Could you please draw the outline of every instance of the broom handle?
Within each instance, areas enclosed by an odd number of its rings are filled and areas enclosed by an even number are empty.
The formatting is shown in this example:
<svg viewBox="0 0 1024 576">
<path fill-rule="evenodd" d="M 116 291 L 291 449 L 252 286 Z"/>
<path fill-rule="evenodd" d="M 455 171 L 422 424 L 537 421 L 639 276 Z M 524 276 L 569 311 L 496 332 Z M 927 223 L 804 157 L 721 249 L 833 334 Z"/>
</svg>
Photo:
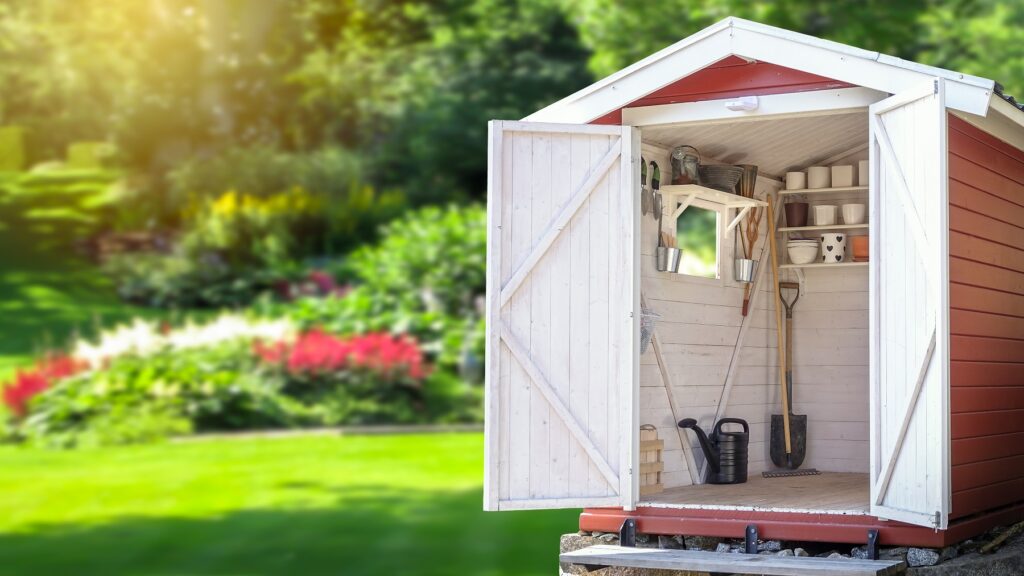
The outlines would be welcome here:
<svg viewBox="0 0 1024 576">
<path fill-rule="evenodd" d="M 777 333 L 777 346 L 779 370 L 779 379 L 783 409 L 783 415 L 786 455 L 792 452 L 790 428 L 788 391 L 786 385 L 786 362 L 785 351 L 783 347 L 784 342 L 782 313 L 781 306 L 781 293 L 777 254 L 777 250 L 775 234 L 775 210 L 771 194 L 766 195 L 769 211 L 769 227 L 770 255 L 773 273 L 775 300 L 774 304 Z"/>
</svg>

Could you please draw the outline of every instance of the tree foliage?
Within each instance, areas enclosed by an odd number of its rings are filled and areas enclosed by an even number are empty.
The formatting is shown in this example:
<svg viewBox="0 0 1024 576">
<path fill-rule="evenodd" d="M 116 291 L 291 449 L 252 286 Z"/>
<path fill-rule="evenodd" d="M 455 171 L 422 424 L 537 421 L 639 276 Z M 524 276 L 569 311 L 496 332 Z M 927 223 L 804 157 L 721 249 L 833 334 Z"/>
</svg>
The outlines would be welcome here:
<svg viewBox="0 0 1024 576">
<path fill-rule="evenodd" d="M 356 151 L 365 158 L 366 178 L 378 186 L 400 186 L 420 202 L 482 194 L 485 172 L 486 121 L 493 118 L 519 118 L 727 16 L 734 15 L 906 58 L 998 79 L 1012 92 L 1024 68 L 1024 5 L 993 0 L 835 0 L 752 0 L 295 0 L 276 2 L 257 0 L 0 0 L 0 123 L 24 127 L 30 138 L 30 161 L 59 157 L 73 141 L 107 139 L 117 142 L 122 162 L 143 189 L 165 190 L 167 173 L 187 159 L 214 156 L 231 147 L 260 146 L 300 153 L 332 146 Z"/>
</svg>

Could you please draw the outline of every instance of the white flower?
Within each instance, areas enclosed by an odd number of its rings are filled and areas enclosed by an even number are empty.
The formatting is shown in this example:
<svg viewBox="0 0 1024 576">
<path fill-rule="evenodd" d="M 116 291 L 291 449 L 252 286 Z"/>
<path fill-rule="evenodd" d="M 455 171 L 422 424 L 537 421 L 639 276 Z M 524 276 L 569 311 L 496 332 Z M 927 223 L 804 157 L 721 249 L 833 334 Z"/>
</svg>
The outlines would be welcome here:
<svg viewBox="0 0 1024 576">
<path fill-rule="evenodd" d="M 226 313 L 205 324 L 197 324 L 190 321 L 180 328 L 174 329 L 165 334 L 161 332 L 157 324 L 138 319 L 129 324 L 102 331 L 95 342 L 80 340 L 73 346 L 72 357 L 86 362 L 92 368 L 98 368 L 111 359 L 129 355 L 148 356 L 164 350 L 183 350 L 215 345 L 234 340 L 252 340 L 257 339 L 276 341 L 291 339 L 296 330 L 294 325 L 286 319 L 270 320 L 251 319 L 239 314 Z"/>
</svg>

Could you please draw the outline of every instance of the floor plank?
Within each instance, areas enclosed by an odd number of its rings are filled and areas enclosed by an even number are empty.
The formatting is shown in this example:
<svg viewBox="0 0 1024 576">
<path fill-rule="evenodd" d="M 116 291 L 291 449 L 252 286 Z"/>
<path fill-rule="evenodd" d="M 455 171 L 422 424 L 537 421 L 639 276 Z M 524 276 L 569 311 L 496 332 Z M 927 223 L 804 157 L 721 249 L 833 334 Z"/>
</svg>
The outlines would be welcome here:
<svg viewBox="0 0 1024 576">
<path fill-rule="evenodd" d="M 669 488 L 642 501 L 638 506 L 678 508 L 729 509 L 743 510 L 824 512 L 842 514 L 865 514 L 869 508 L 869 474 L 823 472 L 819 475 L 778 478 L 764 478 L 759 475 L 749 477 L 747 483 L 728 485 L 714 485 L 708 484 Z"/>
</svg>

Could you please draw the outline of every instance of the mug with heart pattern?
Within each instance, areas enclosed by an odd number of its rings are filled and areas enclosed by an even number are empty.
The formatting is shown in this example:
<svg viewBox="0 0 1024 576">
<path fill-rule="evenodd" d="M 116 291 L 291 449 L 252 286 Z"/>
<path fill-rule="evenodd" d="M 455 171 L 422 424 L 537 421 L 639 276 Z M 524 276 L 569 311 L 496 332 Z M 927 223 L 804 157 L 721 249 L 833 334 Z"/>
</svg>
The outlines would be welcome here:
<svg viewBox="0 0 1024 576">
<path fill-rule="evenodd" d="M 847 239 L 845 233 L 825 233 L 820 235 L 821 241 L 821 247 L 822 263 L 836 263 L 845 261 Z"/>
</svg>

